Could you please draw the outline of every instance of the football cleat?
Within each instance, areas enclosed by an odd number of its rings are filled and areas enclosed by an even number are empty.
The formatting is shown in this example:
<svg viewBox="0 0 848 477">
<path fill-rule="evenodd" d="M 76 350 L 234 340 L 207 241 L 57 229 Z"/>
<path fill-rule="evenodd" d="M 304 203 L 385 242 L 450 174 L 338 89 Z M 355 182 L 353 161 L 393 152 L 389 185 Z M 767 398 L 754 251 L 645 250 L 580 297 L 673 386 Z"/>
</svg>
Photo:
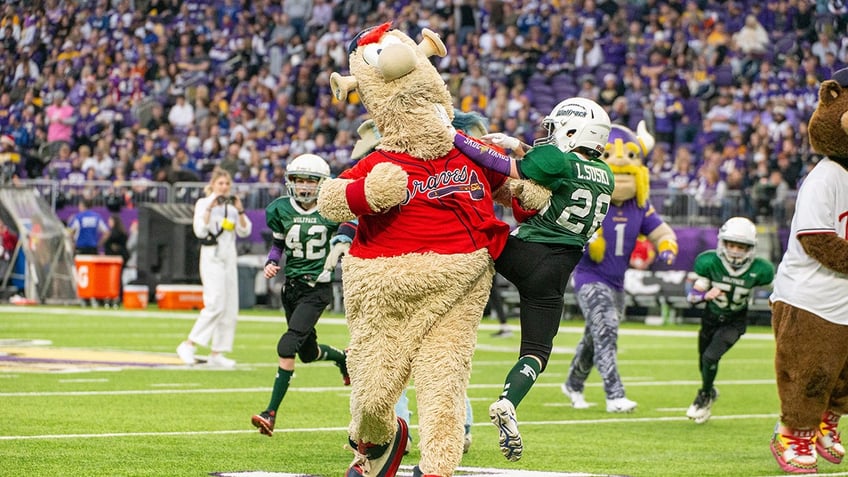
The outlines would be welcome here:
<svg viewBox="0 0 848 477">
<path fill-rule="evenodd" d="M 826 411 L 818 428 L 815 441 L 815 446 L 816 452 L 829 462 L 836 464 L 842 463 L 845 453 L 845 449 L 841 442 L 840 434 L 837 429 L 839 422 L 841 416 L 828 411 Z"/>
<path fill-rule="evenodd" d="M 702 390 L 699 390 L 694 401 L 687 410 L 686 414 L 688 418 L 699 424 L 705 423 L 711 416 L 711 405 L 717 400 L 718 392 L 716 388 L 713 388 L 709 393 Z"/>
<path fill-rule="evenodd" d="M 502 398 L 490 405 L 489 414 L 491 421 L 499 430 L 499 443 L 501 451 L 505 458 L 510 461 L 517 461 L 521 458 L 523 451 L 523 444 L 518 427 L 514 405 L 507 399 Z"/>
<path fill-rule="evenodd" d="M 398 428 L 396 433 L 388 443 L 380 445 L 360 442 L 355 446 L 350 446 L 354 454 L 354 458 L 344 477 L 395 477 L 399 468 L 409 437 L 407 423 L 402 419 L 397 417 Z"/>
<path fill-rule="evenodd" d="M 269 437 L 273 436 L 275 421 L 275 411 L 270 411 L 266 410 L 259 414 L 252 416 L 251 421 L 254 426 L 258 428 L 260 433 Z"/>
<path fill-rule="evenodd" d="M 816 452 L 814 448 L 814 440 L 817 430 L 799 431 L 793 431 L 783 427 L 778 421 L 769 447 L 782 470 L 789 473 L 817 473 L 817 465 Z"/>
<path fill-rule="evenodd" d="M 589 404 L 585 400 L 585 398 L 582 392 L 573 390 L 565 381 L 561 386 L 562 391 L 571 401 L 573 408 L 578 409 L 585 409 L 589 408 Z"/>
</svg>

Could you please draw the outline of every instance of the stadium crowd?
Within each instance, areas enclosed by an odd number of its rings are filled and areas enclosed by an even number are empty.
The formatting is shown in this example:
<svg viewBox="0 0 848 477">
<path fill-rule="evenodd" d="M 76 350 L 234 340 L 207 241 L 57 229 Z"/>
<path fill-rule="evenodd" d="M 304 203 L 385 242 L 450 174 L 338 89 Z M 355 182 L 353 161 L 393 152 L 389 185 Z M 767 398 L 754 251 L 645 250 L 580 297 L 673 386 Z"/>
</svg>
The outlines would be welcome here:
<svg viewBox="0 0 848 477">
<path fill-rule="evenodd" d="M 650 165 L 654 186 L 689 194 L 702 205 L 718 207 L 728 190 L 768 202 L 796 188 L 817 160 L 806 138 L 806 123 L 816 103 L 819 83 L 848 63 L 848 6 L 839 0 L 718 1 L 714 0 L 555 1 L 435 0 L 380 2 L 373 0 L 192 0 L 49 0 L 36 2 L 6 1 L 0 11 L 0 143 L 20 179 L 46 178 L 79 183 L 90 180 L 206 181 L 215 165 L 228 170 L 238 183 L 283 183 L 287 160 L 308 151 L 326 158 L 335 174 L 349 165 L 357 128 L 368 115 L 360 105 L 337 102 L 330 93 L 329 73 L 347 71 L 347 42 L 363 28 L 389 21 L 416 39 L 424 27 L 438 32 L 449 49 L 445 57 L 434 59 L 461 111 L 478 111 L 489 119 L 491 129 L 532 141 L 540 119 L 562 98 L 577 95 L 593 99 L 607 108 L 613 121 L 634 128 L 643 118 L 658 141 Z"/>
</svg>

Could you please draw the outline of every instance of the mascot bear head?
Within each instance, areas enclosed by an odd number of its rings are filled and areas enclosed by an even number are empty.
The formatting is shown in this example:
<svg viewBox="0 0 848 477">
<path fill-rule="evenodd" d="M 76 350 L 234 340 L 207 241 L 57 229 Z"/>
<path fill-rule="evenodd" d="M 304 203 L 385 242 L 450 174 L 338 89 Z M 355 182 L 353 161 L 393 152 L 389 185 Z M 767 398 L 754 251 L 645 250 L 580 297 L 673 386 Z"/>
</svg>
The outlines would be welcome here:
<svg viewBox="0 0 848 477">
<path fill-rule="evenodd" d="M 848 169 L 848 69 L 844 69 L 834 73 L 832 79 L 822 82 L 819 93 L 819 103 L 809 122 L 808 129 L 810 143 L 815 152 L 827 156 Z"/>
<path fill-rule="evenodd" d="M 423 160 L 429 160 L 444 156 L 453 148 L 453 130 L 451 124 L 454 115 L 452 98 L 444 81 L 428 58 L 433 55 L 444 56 L 446 52 L 445 46 L 437 34 L 426 28 L 422 31 L 423 40 L 417 44 L 403 32 L 391 29 L 391 25 L 387 23 L 360 32 L 350 43 L 349 53 L 350 76 L 344 76 L 333 72 L 330 79 L 331 88 L 336 99 L 343 102 L 351 92 L 357 92 L 363 105 L 368 111 L 380 136 L 379 149 L 395 152 L 402 152 Z"/>
</svg>

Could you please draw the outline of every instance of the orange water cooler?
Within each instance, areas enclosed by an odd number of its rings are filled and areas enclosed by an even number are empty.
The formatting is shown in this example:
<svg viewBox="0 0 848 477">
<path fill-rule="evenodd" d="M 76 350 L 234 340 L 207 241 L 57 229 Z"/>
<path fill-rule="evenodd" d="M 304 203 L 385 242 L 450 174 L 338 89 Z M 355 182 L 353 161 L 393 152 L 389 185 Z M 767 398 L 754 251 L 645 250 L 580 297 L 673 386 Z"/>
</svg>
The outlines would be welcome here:
<svg viewBox="0 0 848 477">
<path fill-rule="evenodd" d="M 120 297 L 121 271 L 123 260 L 120 256 L 92 255 L 78 255 L 74 257 L 76 269 L 77 289 L 79 298 L 86 299 L 116 299 Z"/>
<path fill-rule="evenodd" d="M 143 309 L 147 308 L 149 299 L 149 287 L 144 285 L 127 285 L 124 287 L 123 300 L 123 305 L 125 309 Z"/>
<path fill-rule="evenodd" d="M 202 285 L 164 284 L 162 285 L 157 285 L 155 289 L 155 295 L 158 307 L 159 309 L 184 310 L 198 310 L 203 308 L 203 290 Z"/>
</svg>

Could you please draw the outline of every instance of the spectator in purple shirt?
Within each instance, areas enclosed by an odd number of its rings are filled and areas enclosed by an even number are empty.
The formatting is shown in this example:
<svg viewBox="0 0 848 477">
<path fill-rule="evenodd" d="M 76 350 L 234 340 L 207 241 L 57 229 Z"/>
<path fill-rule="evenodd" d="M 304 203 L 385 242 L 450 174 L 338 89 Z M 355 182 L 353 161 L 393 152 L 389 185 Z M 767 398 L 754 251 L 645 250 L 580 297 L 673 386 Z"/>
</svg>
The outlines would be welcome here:
<svg viewBox="0 0 848 477">
<path fill-rule="evenodd" d="M 602 49 L 605 63 L 614 65 L 620 67 L 624 66 L 626 62 L 627 46 L 624 41 L 623 35 L 619 32 L 614 32 L 602 45 Z"/>
<path fill-rule="evenodd" d="M 152 180 L 153 174 L 149 167 L 149 163 L 139 159 L 136 159 L 132 164 L 132 169 L 129 175 L 130 180 Z"/>
</svg>

